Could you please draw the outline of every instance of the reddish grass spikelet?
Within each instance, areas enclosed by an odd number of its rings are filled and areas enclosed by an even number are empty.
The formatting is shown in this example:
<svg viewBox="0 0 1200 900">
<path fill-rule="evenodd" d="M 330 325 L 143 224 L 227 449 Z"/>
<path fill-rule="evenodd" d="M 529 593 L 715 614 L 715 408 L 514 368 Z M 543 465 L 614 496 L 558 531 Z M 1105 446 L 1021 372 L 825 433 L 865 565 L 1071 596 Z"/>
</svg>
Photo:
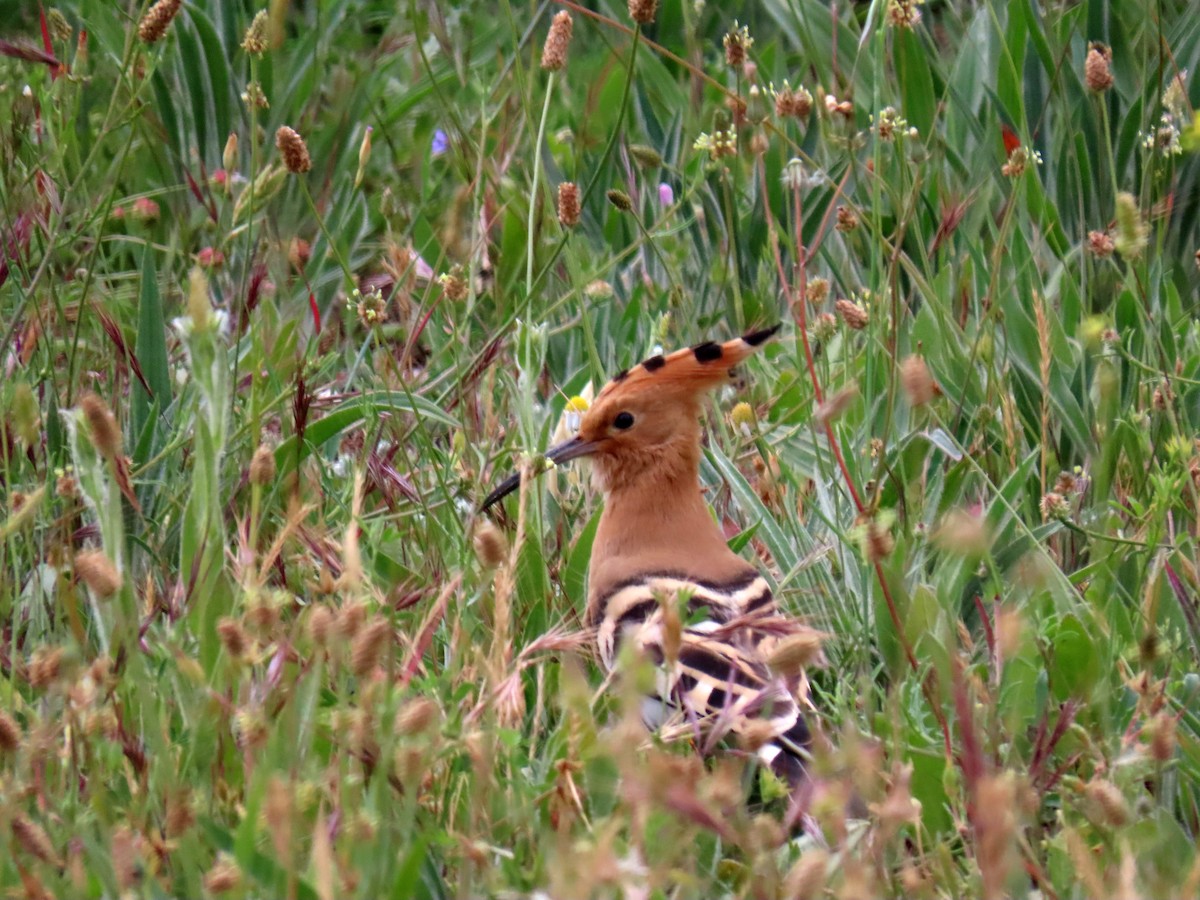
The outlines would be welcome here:
<svg viewBox="0 0 1200 900">
<path fill-rule="evenodd" d="M 869 315 L 867 310 L 860 305 L 850 300 L 842 298 L 835 301 L 835 310 L 847 327 L 853 330 L 862 330 L 869 324 Z"/>
<path fill-rule="evenodd" d="M 279 127 L 276 133 L 276 145 L 282 157 L 287 170 L 293 174 L 302 174 L 311 170 L 312 164 L 306 143 L 301 135 L 289 126 L 284 125 Z"/>
<path fill-rule="evenodd" d="M 276 475 L 276 462 L 274 453 L 268 445 L 260 444 L 253 456 L 249 468 L 249 480 L 252 485 L 265 486 L 273 482 Z"/>
<path fill-rule="evenodd" d="M 923 358 L 916 355 L 910 355 L 901 363 L 901 382 L 910 404 L 915 407 L 930 403 L 936 395 L 936 386 Z"/>
<path fill-rule="evenodd" d="M 242 880 L 242 873 L 236 861 L 226 853 L 221 853 L 214 864 L 206 873 L 203 880 L 204 886 L 209 892 L 216 894 L 227 893 L 238 888 Z"/>
<path fill-rule="evenodd" d="M 11 822 L 11 831 L 17 845 L 30 855 L 43 862 L 54 865 L 60 865 L 59 857 L 46 831 L 38 824 L 22 813 L 16 813 Z"/>
<path fill-rule="evenodd" d="M 1090 46 L 1085 59 L 1085 83 L 1088 89 L 1095 93 L 1101 93 L 1110 89 L 1115 84 L 1111 69 L 1112 53 L 1110 48 L 1101 43 L 1093 42 Z"/>
<path fill-rule="evenodd" d="M 579 190 L 577 185 L 573 182 L 563 182 L 558 186 L 557 199 L 557 213 L 560 224 L 564 227 L 573 227 L 579 223 L 581 212 Z"/>
<path fill-rule="evenodd" d="M 182 5 L 182 0 L 158 0 L 146 13 L 140 21 L 138 27 L 138 35 L 140 40 L 147 44 L 153 44 L 162 39 L 171 23 L 178 13 Z"/>
<path fill-rule="evenodd" d="M 23 738 L 23 733 L 20 725 L 7 711 L 0 709 L 0 752 L 13 753 L 19 749 Z"/>
<path fill-rule="evenodd" d="M 568 52 L 573 30 L 573 21 L 569 12 L 561 9 L 553 18 L 543 49 L 541 60 L 541 67 L 548 71 L 559 71 L 566 67 L 568 59 Z"/>
</svg>

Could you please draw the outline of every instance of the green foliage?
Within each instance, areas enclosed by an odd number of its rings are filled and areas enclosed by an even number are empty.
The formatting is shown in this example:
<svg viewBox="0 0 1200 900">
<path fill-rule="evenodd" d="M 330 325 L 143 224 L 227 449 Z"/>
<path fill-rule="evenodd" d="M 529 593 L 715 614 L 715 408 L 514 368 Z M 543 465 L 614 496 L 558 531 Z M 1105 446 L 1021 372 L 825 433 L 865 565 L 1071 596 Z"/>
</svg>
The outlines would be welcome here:
<svg viewBox="0 0 1200 900">
<path fill-rule="evenodd" d="M 0 313 L 4 358 L 0 541 L 0 888 L 37 896 L 683 896 L 1194 896 L 1200 884 L 1200 515 L 1200 131 L 1200 26 L 1189 2 L 875 4 L 660 2 L 656 22 L 635 33 L 623 2 L 575 13 L 569 63 L 551 79 L 537 64 L 555 4 L 270 3 L 261 55 L 242 47 L 257 6 L 192 0 L 151 46 L 136 30 L 149 5 L 66 2 L 46 13 L 46 47 L 37 4 L 0 3 Z M 498 528 L 474 512 L 492 484 L 571 431 L 570 412 L 611 374 L 652 353 L 782 320 L 791 323 L 707 409 L 703 485 L 735 548 L 760 562 L 784 608 L 827 631 L 826 667 L 809 670 L 817 730 L 807 835 L 788 835 L 782 791 L 732 749 L 703 762 L 687 740 L 666 744 L 639 724 L 644 665 L 605 682 L 580 631 L 598 500 L 581 468 L 528 481 Z M 117 413 L 123 452 L 106 454 L 79 404 L 91 392 Z M 313 169 L 289 174 L 274 139 L 285 124 L 305 138 Z M 721 39 L 736 19 L 750 30 L 749 65 L 727 65 Z M 1090 42 L 1111 47 L 1111 89 L 1088 84 Z M 554 199 L 565 180 L 581 191 L 580 223 L 561 226 Z M 776 112 L 784 82 L 813 94 L 802 117 Z M 100 559 L 120 576 L 115 593 L 94 570 Z"/>
</svg>

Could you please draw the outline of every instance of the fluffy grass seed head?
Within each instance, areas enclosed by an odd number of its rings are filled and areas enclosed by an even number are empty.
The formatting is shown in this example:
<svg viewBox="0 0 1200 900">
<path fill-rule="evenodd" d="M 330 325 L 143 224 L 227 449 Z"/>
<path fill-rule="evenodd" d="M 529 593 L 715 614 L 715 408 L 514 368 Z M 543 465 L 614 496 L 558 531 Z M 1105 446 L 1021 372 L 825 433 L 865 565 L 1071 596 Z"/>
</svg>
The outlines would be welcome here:
<svg viewBox="0 0 1200 900">
<path fill-rule="evenodd" d="M 180 10 L 183 0 L 158 0 L 145 14 L 138 24 L 138 33 L 139 39 L 146 44 L 152 44 L 161 40 L 169 26 Z"/>
<path fill-rule="evenodd" d="M 101 550 L 92 550 L 79 553 L 75 558 L 75 571 L 80 578 L 97 598 L 106 599 L 116 594 L 122 585 L 122 578 L 113 561 Z"/>
<path fill-rule="evenodd" d="M 1127 192 L 1119 192 L 1116 199 L 1116 236 L 1114 242 L 1116 250 L 1126 259 L 1138 259 L 1146 248 L 1149 240 L 1149 228 L 1142 215 L 1135 197 Z"/>
<path fill-rule="evenodd" d="M 835 310 L 847 326 L 853 330 L 862 330 L 869 324 L 869 314 L 865 308 L 850 300 L 842 298 L 835 301 Z"/>
<path fill-rule="evenodd" d="M 306 144 L 301 135 L 289 126 L 284 125 L 279 127 L 276 133 L 276 145 L 282 157 L 287 170 L 293 174 L 302 174 L 307 172 L 312 168 L 311 158 Z"/>
<path fill-rule="evenodd" d="M 568 60 L 568 52 L 573 29 L 573 21 L 569 12 L 561 9 L 553 18 L 543 49 L 541 60 L 541 67 L 548 71 L 559 71 L 566 67 Z"/>
<path fill-rule="evenodd" d="M 936 392 L 936 387 L 924 359 L 917 355 L 910 355 L 901 363 L 901 377 L 902 385 L 911 405 L 915 407 L 930 403 L 934 399 Z"/>
<path fill-rule="evenodd" d="M 121 432 L 113 412 L 101 398 L 94 394 L 85 394 L 80 401 L 80 407 L 87 422 L 93 444 L 105 459 L 112 460 L 121 454 L 123 446 Z"/>
</svg>

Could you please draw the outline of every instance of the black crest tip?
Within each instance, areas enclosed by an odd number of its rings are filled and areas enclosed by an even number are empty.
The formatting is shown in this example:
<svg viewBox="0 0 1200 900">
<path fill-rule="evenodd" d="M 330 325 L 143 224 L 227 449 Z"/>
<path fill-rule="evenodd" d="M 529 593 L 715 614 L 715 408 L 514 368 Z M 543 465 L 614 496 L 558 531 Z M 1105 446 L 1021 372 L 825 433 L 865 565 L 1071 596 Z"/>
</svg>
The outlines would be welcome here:
<svg viewBox="0 0 1200 900">
<path fill-rule="evenodd" d="M 756 347 L 762 344 L 779 331 L 782 326 L 782 322 L 769 328 L 763 329 L 746 334 L 742 338 L 743 341 L 751 346 Z"/>
<path fill-rule="evenodd" d="M 691 349 L 697 361 L 701 363 L 711 362 L 720 359 L 723 353 L 721 345 L 711 341 L 694 345 Z"/>
</svg>

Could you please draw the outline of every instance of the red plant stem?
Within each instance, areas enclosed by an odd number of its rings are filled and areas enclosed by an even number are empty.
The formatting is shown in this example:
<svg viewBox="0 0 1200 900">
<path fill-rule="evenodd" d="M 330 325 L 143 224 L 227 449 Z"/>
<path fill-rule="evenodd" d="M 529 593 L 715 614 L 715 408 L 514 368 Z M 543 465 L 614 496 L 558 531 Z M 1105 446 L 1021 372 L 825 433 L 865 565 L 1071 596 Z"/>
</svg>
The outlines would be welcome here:
<svg viewBox="0 0 1200 900">
<path fill-rule="evenodd" d="M 795 252 L 798 282 L 797 291 L 793 289 L 782 262 L 778 233 L 769 202 L 763 202 L 775 261 L 780 281 L 790 309 L 796 310 L 797 322 L 805 355 L 806 364 L 817 402 L 822 402 L 824 394 L 817 374 L 807 334 L 807 313 L 806 306 L 807 266 L 812 250 L 806 250 L 803 243 L 803 213 L 799 184 L 792 187 L 796 251 Z M 880 562 L 876 561 L 874 565 L 875 574 L 886 603 L 896 636 L 901 645 L 908 663 L 915 673 L 919 667 L 914 651 L 904 631 L 896 604 Z M 825 421 L 824 426 L 826 436 L 857 512 L 861 516 L 867 511 L 847 467 L 840 445 L 834 434 L 831 421 Z M 944 712 L 927 684 L 923 682 L 922 688 L 942 731 L 947 758 L 952 756 L 952 744 L 948 724 Z M 823 239 L 832 209 L 831 203 L 814 238 L 813 248 L 818 247 Z M 766 181 L 765 166 L 760 162 L 758 167 L 762 186 L 762 197 L 769 197 Z M 840 195 L 845 178 L 836 191 Z M 799 301 L 795 300 L 798 289 Z"/>
</svg>

